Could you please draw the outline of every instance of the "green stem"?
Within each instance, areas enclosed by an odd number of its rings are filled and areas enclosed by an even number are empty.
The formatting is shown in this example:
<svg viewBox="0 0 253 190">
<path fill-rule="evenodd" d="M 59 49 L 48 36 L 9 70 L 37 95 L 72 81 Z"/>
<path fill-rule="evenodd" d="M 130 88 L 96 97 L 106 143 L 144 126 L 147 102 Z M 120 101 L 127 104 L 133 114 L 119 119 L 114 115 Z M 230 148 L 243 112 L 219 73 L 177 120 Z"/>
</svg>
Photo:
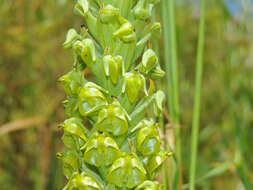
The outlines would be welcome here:
<svg viewBox="0 0 253 190">
<path fill-rule="evenodd" d="M 180 128 L 178 127 L 179 121 L 179 109 L 178 86 L 178 80 L 177 57 L 176 34 L 175 26 L 174 9 L 174 0 L 169 0 L 167 5 L 165 0 L 162 0 L 161 7 L 162 11 L 163 27 L 163 32 L 165 52 L 166 80 L 168 93 L 167 94 L 169 102 L 168 107 L 173 124 L 176 126 L 175 132 L 176 140 L 176 150 L 175 150 L 177 157 L 177 164 L 175 173 L 180 173 L 180 176 L 175 178 L 176 182 L 176 189 L 180 188 L 180 184 L 182 184 L 181 169 L 181 147 Z M 169 21 L 166 20 L 169 18 Z"/>
<path fill-rule="evenodd" d="M 171 76 L 171 68 L 169 64 L 170 57 L 169 56 L 169 26 L 167 20 L 168 16 L 167 11 L 168 11 L 167 6 L 168 8 L 166 1 L 164 0 L 162 0 L 161 3 L 162 22 L 163 30 L 164 48 L 164 53 L 166 76 L 167 93 L 168 101 L 168 108 L 170 113 L 172 113 L 172 108 L 173 103 L 172 94 L 172 84 L 170 76 Z"/>
<path fill-rule="evenodd" d="M 172 120 L 176 127 L 175 129 L 176 143 L 176 148 L 177 162 L 179 175 L 179 179 L 176 183 L 178 187 L 177 188 L 181 189 L 182 180 L 181 167 L 181 141 L 180 128 L 178 127 L 179 121 L 179 107 L 178 88 L 178 77 L 177 54 L 176 35 L 175 23 L 174 12 L 174 0 L 169 0 L 169 10 L 170 36 L 170 40 L 171 62 L 172 74 L 171 72 L 173 91 L 173 115 Z"/>
<path fill-rule="evenodd" d="M 196 78 L 195 85 L 194 109 L 192 125 L 191 149 L 191 153 L 190 174 L 190 190 L 194 190 L 195 188 L 195 177 L 196 171 L 197 151 L 198 145 L 199 125 L 200 106 L 201 90 L 202 77 L 203 57 L 204 37 L 205 16 L 205 0 L 202 0 L 201 7 L 201 14 L 199 32 L 199 36 L 197 54 Z"/>
</svg>

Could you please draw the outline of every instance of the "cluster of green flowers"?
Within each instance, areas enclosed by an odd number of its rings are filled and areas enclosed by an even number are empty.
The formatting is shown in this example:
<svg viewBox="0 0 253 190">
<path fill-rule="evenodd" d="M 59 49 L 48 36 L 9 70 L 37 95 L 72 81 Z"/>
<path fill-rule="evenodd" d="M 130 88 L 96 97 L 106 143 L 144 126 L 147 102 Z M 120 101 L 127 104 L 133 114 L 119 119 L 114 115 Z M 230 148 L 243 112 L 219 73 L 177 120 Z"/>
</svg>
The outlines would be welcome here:
<svg viewBox="0 0 253 190">
<path fill-rule="evenodd" d="M 62 141 L 68 149 L 57 155 L 62 159 L 64 174 L 68 180 L 65 190 L 117 190 L 124 189 L 147 190 L 158 190 L 162 187 L 155 179 L 168 154 L 161 146 L 161 142 L 158 129 L 159 125 L 155 122 L 162 110 L 165 103 L 165 94 L 161 91 L 156 91 L 154 80 L 160 79 L 164 74 L 159 65 L 158 58 L 153 50 L 148 47 L 150 38 L 160 34 L 160 23 L 151 21 L 151 10 L 158 0 L 77 0 L 74 10 L 77 14 L 84 17 L 86 28 L 82 26 L 79 33 L 74 29 L 70 29 L 67 34 L 66 40 L 63 45 L 65 48 L 73 50 L 74 56 L 73 69 L 58 80 L 63 84 L 67 97 L 63 102 L 68 118 L 60 125 L 64 130 Z M 86 80 L 83 72 L 86 68 L 90 70 L 94 79 L 94 83 Z"/>
</svg>

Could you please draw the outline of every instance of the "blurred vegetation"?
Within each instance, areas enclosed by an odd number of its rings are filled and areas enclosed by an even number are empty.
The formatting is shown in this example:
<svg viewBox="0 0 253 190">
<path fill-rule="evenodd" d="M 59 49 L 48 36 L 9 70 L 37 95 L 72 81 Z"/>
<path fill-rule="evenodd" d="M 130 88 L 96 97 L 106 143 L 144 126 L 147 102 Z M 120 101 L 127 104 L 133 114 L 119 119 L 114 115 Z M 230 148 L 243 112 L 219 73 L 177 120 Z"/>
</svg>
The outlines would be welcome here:
<svg viewBox="0 0 253 190">
<path fill-rule="evenodd" d="M 0 0 L 0 126 L 0 189 L 5 190 L 33 189 L 37 190 L 50 189 L 60 189 L 64 182 L 60 163 L 56 158 L 56 152 L 61 150 L 62 145 L 57 125 L 64 117 L 64 113 L 61 103 L 64 97 L 63 90 L 57 86 L 57 78 L 67 71 L 72 62 L 71 53 L 63 50 L 62 45 L 67 29 L 71 27 L 78 29 L 83 22 L 73 15 L 73 1 L 67 0 L 46 0 L 42 1 L 22 0 Z M 253 181 L 253 87 L 253 40 L 252 36 L 253 26 L 252 14 L 250 6 L 244 4 L 242 13 L 232 16 L 223 3 L 218 1 L 207 1 L 207 8 L 203 80 L 200 129 L 200 136 L 197 167 L 197 176 L 203 176 L 212 169 L 224 163 L 232 163 L 224 173 L 209 179 L 199 182 L 197 189 L 242 189 L 243 185 L 250 188 L 250 184 L 245 183 L 245 178 Z M 183 166 L 183 179 L 184 183 L 188 182 L 190 152 L 190 137 L 193 105 L 195 66 L 199 18 L 200 12 L 199 7 L 189 1 L 180 1 L 176 7 L 176 25 L 179 67 L 180 106 L 181 114 Z M 18 126 L 24 129 L 2 134 L 3 128 L 10 127 L 18 128 Z M 160 45 L 161 63 L 164 63 L 163 42 L 161 38 Z M 159 14 L 159 5 L 156 12 Z M 165 80 L 162 87 L 165 88 Z"/>
</svg>

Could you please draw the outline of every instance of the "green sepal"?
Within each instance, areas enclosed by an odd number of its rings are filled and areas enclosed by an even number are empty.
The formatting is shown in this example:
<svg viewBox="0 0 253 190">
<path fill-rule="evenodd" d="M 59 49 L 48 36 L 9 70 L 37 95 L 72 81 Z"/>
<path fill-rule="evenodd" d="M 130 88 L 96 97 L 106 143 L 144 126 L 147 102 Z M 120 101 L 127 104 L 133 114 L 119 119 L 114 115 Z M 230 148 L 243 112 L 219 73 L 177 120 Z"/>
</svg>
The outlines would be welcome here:
<svg viewBox="0 0 253 190">
<path fill-rule="evenodd" d="M 78 105 L 81 115 L 86 116 L 90 114 L 88 113 L 92 113 L 93 110 L 96 110 L 96 107 L 106 105 L 107 103 L 107 101 L 105 97 L 101 91 L 102 90 L 101 87 L 100 87 L 95 84 L 91 82 L 87 82 L 83 88 L 81 88 L 78 98 Z"/>
<path fill-rule="evenodd" d="M 146 83 L 146 81 L 143 75 L 142 76 L 139 72 L 133 71 L 131 72 L 125 73 L 124 76 L 125 81 L 123 85 L 122 92 L 122 93 L 126 92 L 127 95 L 130 102 L 133 103 L 137 101 L 141 94 L 141 92 L 142 88 L 144 92 L 147 96 Z"/>
<path fill-rule="evenodd" d="M 63 43 L 63 47 L 66 49 L 71 48 L 73 44 L 76 40 L 80 39 L 80 37 L 78 33 L 77 33 L 75 29 L 71 28 L 72 29 L 69 29 L 67 33 L 65 42 Z"/>
<path fill-rule="evenodd" d="M 145 181 L 146 177 L 146 172 L 144 168 L 136 155 L 132 154 L 125 154 L 127 155 L 123 156 L 115 161 L 108 172 L 107 179 L 109 183 L 114 184 L 119 187 L 123 187 L 124 186 L 128 188 L 133 188 Z"/>
<path fill-rule="evenodd" d="M 96 61 L 96 54 L 94 42 L 91 39 L 87 38 L 81 41 L 77 41 L 73 44 L 73 48 L 76 54 L 80 56 L 85 64 L 89 66 L 92 64 L 94 64 Z"/>
<path fill-rule="evenodd" d="M 128 129 L 128 124 L 126 112 L 124 110 L 121 106 L 115 103 L 113 103 L 106 106 L 102 109 L 101 109 L 99 113 L 97 122 L 95 126 L 96 126 L 97 130 L 104 132 L 112 133 L 114 136 L 118 136 L 122 135 L 126 133 Z"/>
<path fill-rule="evenodd" d="M 63 190 L 96 190 L 102 190 L 101 185 L 95 179 L 88 175 L 84 172 L 83 172 L 80 174 L 76 172 L 74 172 L 68 183 L 64 188 Z"/>
<path fill-rule="evenodd" d="M 86 136 L 86 133 L 88 133 L 88 131 L 84 126 L 81 119 L 79 118 L 74 117 L 70 118 L 64 121 L 63 126 L 64 128 L 64 132 L 66 132 L 73 135 L 78 137 L 82 139 L 83 141 L 87 142 L 88 140 Z"/>
<path fill-rule="evenodd" d="M 62 141 L 67 148 L 74 150 L 79 150 L 81 146 L 84 146 L 82 145 L 86 142 L 85 141 L 81 142 L 80 147 L 77 140 L 79 138 L 77 138 L 71 134 L 67 132 L 64 132 L 64 133 L 61 139 L 62 139 Z"/>
<path fill-rule="evenodd" d="M 139 0 L 137 4 L 134 9 L 134 14 L 135 18 L 142 20 L 145 20 L 151 17 L 152 5 L 149 4 L 148 0 Z"/>
<path fill-rule="evenodd" d="M 158 153 L 154 155 L 145 157 L 143 160 L 143 162 L 149 174 L 152 179 L 156 177 L 159 172 L 160 172 L 162 164 L 163 164 L 168 156 L 170 156 L 171 155 L 167 152 L 162 150 Z"/>
<path fill-rule="evenodd" d="M 139 125 L 140 129 L 137 133 L 137 138 L 136 136 L 137 142 L 137 150 L 144 156 L 149 156 L 157 153 L 160 151 L 161 141 L 160 143 L 159 133 L 157 129 L 157 126 L 151 122 L 146 120 L 142 120 Z"/>
<path fill-rule="evenodd" d="M 136 35 L 134 31 L 133 26 L 126 20 L 120 17 L 119 20 L 119 21 L 121 24 L 121 25 L 113 34 L 114 37 L 117 38 L 121 39 L 123 42 L 127 43 L 134 42 L 136 39 Z"/>
<path fill-rule="evenodd" d="M 64 90 L 66 94 L 70 96 L 71 95 L 76 95 L 78 94 L 81 87 L 84 81 L 84 79 L 81 71 L 76 69 L 74 69 L 72 70 L 66 74 L 62 76 L 58 79 L 59 82 L 63 84 Z"/>
<path fill-rule="evenodd" d="M 163 78 L 165 76 L 165 72 L 159 67 L 161 66 L 158 66 L 156 67 L 150 71 L 149 75 L 148 75 L 151 79 L 156 80 Z"/>
<path fill-rule="evenodd" d="M 152 49 L 149 49 L 145 51 L 142 58 L 142 62 L 137 66 L 139 67 L 137 67 L 140 72 L 147 75 L 148 73 L 158 65 L 158 59 L 155 53 Z"/>
<path fill-rule="evenodd" d="M 89 10 L 89 5 L 88 0 L 77 0 L 77 3 L 75 4 L 74 11 L 75 12 L 80 15 L 82 16 L 86 16 Z"/>
<path fill-rule="evenodd" d="M 97 167 L 100 167 L 101 165 L 106 166 L 111 165 L 121 154 L 119 149 L 116 143 L 112 138 L 108 136 L 103 134 L 96 133 L 92 135 L 92 136 L 88 142 L 86 148 L 84 155 L 84 160 L 88 163 Z"/>
<path fill-rule="evenodd" d="M 156 92 L 155 97 L 154 104 L 152 105 L 154 105 L 153 109 L 156 116 L 159 116 L 163 109 L 165 105 L 166 96 L 164 92 L 160 90 Z"/>
<path fill-rule="evenodd" d="M 107 55 L 103 57 L 103 62 L 105 74 L 107 77 L 111 77 L 110 78 L 114 85 L 115 84 L 116 84 L 118 80 L 120 75 L 124 74 L 124 67 L 123 63 L 122 58 L 121 56 L 115 56 Z"/>
<path fill-rule="evenodd" d="M 102 10 L 101 8 L 100 17 L 101 22 L 106 24 L 107 23 L 111 22 L 117 18 L 118 15 L 119 17 L 120 11 L 119 9 L 114 7 L 111 5 L 106 5 Z"/>
<path fill-rule="evenodd" d="M 67 150 L 69 151 L 66 151 L 62 153 L 58 153 L 57 156 L 58 158 L 62 160 L 63 166 L 62 165 L 63 172 L 67 179 L 70 179 L 73 173 L 77 171 L 78 171 L 78 156 L 76 152 L 71 150 Z"/>
<path fill-rule="evenodd" d="M 67 116 L 71 117 L 71 116 L 75 117 L 79 117 L 81 116 L 79 111 L 78 108 L 78 97 L 76 96 L 68 96 L 66 100 L 62 101 L 62 105 L 64 106 L 65 110 Z"/>
<path fill-rule="evenodd" d="M 160 184 L 156 181 L 152 181 L 146 180 L 148 181 L 145 181 L 141 184 L 134 189 L 136 190 L 162 190 L 162 185 Z"/>
</svg>

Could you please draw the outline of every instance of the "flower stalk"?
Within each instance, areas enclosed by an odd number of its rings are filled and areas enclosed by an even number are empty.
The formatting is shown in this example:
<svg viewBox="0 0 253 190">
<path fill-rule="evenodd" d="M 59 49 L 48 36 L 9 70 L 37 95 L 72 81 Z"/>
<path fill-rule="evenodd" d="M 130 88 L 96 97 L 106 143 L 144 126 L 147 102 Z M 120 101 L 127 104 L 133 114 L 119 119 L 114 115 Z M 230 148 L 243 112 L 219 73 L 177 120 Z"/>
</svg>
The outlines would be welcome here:
<svg viewBox="0 0 253 190">
<path fill-rule="evenodd" d="M 155 81 L 161 79 L 165 74 L 159 64 L 159 59 L 148 43 L 153 37 L 160 34 L 160 23 L 151 21 L 151 10 L 158 0 L 141 0 L 137 1 L 123 0 L 77 0 L 74 12 L 84 18 L 85 24 L 78 33 L 76 29 L 70 29 L 67 33 L 66 40 L 63 44 L 64 48 L 72 50 L 74 55 L 74 63 L 71 71 L 58 79 L 63 85 L 67 97 L 63 102 L 68 118 L 60 125 L 64 132 L 62 140 L 66 147 L 63 153 L 57 154 L 63 163 L 63 171 L 68 181 L 63 190 L 81 189 L 106 190 L 134 189 L 139 190 L 160 190 L 163 186 L 156 181 L 156 177 L 167 157 L 171 155 L 161 145 L 161 140 L 159 136 L 159 118 L 165 103 L 165 96 L 162 90 L 156 90 Z M 83 74 L 83 69 L 90 69 L 94 81 L 89 81 L 90 78 Z"/>
</svg>

